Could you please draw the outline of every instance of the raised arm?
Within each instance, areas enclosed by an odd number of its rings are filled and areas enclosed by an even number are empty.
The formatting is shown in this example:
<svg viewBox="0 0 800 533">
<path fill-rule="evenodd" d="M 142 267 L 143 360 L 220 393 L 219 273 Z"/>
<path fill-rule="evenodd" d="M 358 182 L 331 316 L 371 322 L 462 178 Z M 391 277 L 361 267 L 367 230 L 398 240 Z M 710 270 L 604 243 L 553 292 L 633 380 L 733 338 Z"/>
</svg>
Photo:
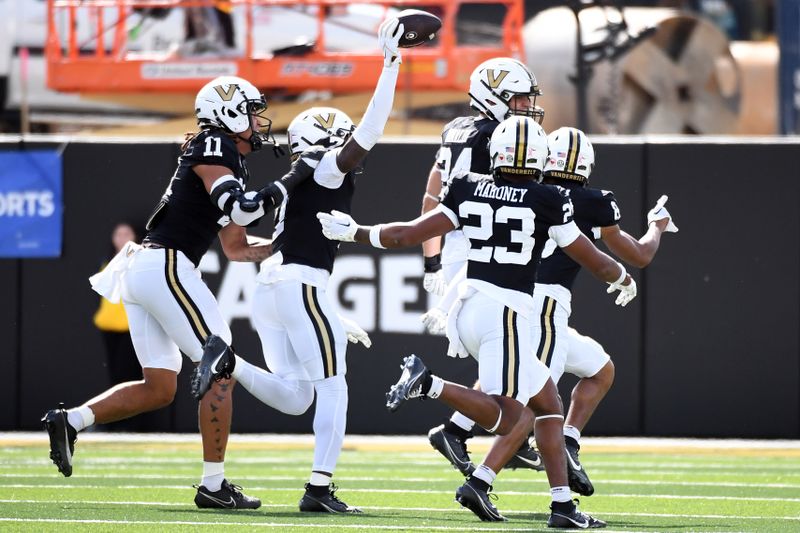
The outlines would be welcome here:
<svg viewBox="0 0 800 533">
<path fill-rule="evenodd" d="M 341 172 L 346 173 L 357 167 L 366 155 L 381 137 L 393 105 L 394 94 L 401 61 L 398 46 L 399 39 L 403 34 L 404 28 L 397 18 L 392 17 L 384 21 L 379 28 L 378 38 L 379 44 L 384 54 L 384 65 L 373 95 L 362 120 L 351 136 L 340 150 L 336 162 Z"/>
<path fill-rule="evenodd" d="M 639 268 L 643 268 L 650 264 L 659 248 L 661 235 L 666 232 L 677 232 L 678 230 L 665 206 L 668 198 L 665 194 L 657 202 L 654 208 L 649 211 L 647 216 L 648 222 L 648 230 L 641 238 L 637 240 L 616 225 L 602 228 L 600 236 L 612 252 L 626 263 Z"/>
</svg>

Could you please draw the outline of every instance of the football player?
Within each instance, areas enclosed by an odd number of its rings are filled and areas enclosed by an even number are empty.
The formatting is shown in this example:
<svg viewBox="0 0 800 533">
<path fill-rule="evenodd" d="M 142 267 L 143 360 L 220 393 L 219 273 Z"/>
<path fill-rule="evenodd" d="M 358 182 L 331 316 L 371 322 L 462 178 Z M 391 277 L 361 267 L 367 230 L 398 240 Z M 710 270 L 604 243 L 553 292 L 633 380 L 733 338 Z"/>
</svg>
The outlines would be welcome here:
<svg viewBox="0 0 800 533">
<path fill-rule="evenodd" d="M 571 288 L 582 266 L 556 246 L 556 241 L 549 240 L 544 248 L 533 295 L 536 321 L 544 326 L 535 330 L 541 335 L 532 341 L 538 345 L 537 352 L 542 362 L 550 368 L 551 378 L 557 384 L 565 371 L 580 378 L 572 391 L 570 404 L 563 429 L 567 453 L 570 488 L 585 497 L 593 494 L 594 488 L 579 460 L 579 440 L 582 431 L 597 407 L 612 385 L 615 371 L 613 363 L 600 344 L 569 327 L 568 322 L 571 311 Z M 629 265 L 642 269 L 650 264 L 659 248 L 661 235 L 665 232 L 678 232 L 665 206 L 665 195 L 647 215 L 648 231 L 637 240 L 620 228 L 621 213 L 613 192 L 587 187 L 595 162 L 593 146 L 584 132 L 574 128 L 563 127 L 548 135 L 550 154 L 543 170 L 543 182 L 563 187 L 574 206 L 573 219 L 583 234 L 593 242 L 600 238 L 613 254 Z M 518 432 L 526 436 L 534 427 L 521 427 Z M 499 443 L 510 436 L 499 437 Z"/>
<path fill-rule="evenodd" d="M 392 107 L 395 87 L 401 61 L 397 45 L 405 27 L 395 18 L 388 18 L 380 27 L 378 37 L 384 56 L 384 65 L 371 101 L 358 128 L 344 112 L 333 108 L 313 108 L 299 114 L 288 127 L 289 146 L 294 158 L 307 150 L 319 158 L 314 175 L 283 200 L 276 212 L 276 225 L 273 237 L 273 255 L 262 264 L 253 298 L 253 321 L 262 343 L 268 372 L 247 363 L 223 348 L 216 358 L 200 365 L 198 371 L 211 378 L 229 373 L 255 396 L 268 405 L 290 414 L 302 414 L 310 405 L 317 393 L 314 421 L 315 447 L 312 471 L 298 508 L 303 512 L 360 513 L 358 508 L 347 504 L 336 496 L 332 478 L 344 440 L 348 399 L 345 356 L 348 337 L 370 343 L 365 332 L 356 326 L 348 332 L 329 300 L 326 289 L 338 249 L 338 243 L 326 240 L 319 230 L 316 212 L 335 210 L 349 212 L 362 160 L 380 138 Z"/>
<path fill-rule="evenodd" d="M 445 381 L 431 373 L 415 354 L 405 358 L 401 377 L 387 395 L 387 407 L 392 412 L 410 398 L 436 398 L 471 417 L 490 432 L 502 435 L 514 429 L 520 417 L 535 415 L 536 437 L 546 468 L 553 498 L 548 526 L 557 528 L 604 527 L 605 523 L 579 511 L 570 497 L 562 428 L 564 419 L 557 391 L 548 370 L 534 354 L 530 332 L 534 325 L 532 294 L 537 265 L 546 242 L 551 238 L 572 258 L 610 285 L 611 291 L 621 290 L 616 302 L 623 306 L 636 296 L 636 284 L 621 265 L 594 247 L 572 220 L 572 204 L 559 188 L 536 183 L 548 156 L 546 134 L 532 118 L 514 116 L 502 122 L 492 134 L 489 147 L 493 174 L 488 176 L 466 172 L 456 174 L 443 193 L 439 207 L 411 222 L 359 226 L 349 215 L 339 212 L 317 214 L 325 236 L 334 240 L 360 242 L 384 249 L 411 246 L 460 227 L 469 243 L 467 278 L 458 288 L 458 299 L 448 315 L 449 352 L 462 356 L 471 355 L 478 360 L 482 392 Z M 456 493 L 456 500 L 486 521 L 505 521 L 487 495 L 498 472 L 512 455 L 502 456 L 492 450 Z"/>
<path fill-rule="evenodd" d="M 271 254 L 271 242 L 248 236 L 244 227 L 257 221 L 269 208 L 280 204 L 290 191 L 313 172 L 315 161 L 300 157 L 284 177 L 258 191 L 244 191 L 249 178 L 245 156 L 271 143 L 269 119 L 262 115 L 267 106 L 264 96 L 250 83 L 242 78 L 225 76 L 210 81 L 196 94 L 195 107 L 199 130 L 184 143 L 176 171 L 149 220 L 142 247 L 129 242 L 102 272 L 90 278 L 93 288 L 111 301 L 123 300 L 129 321 L 131 337 L 143 372 L 143 381 L 122 383 L 72 409 L 59 408 L 48 411 L 42 420 L 49 434 L 51 458 L 65 477 L 72 475 L 72 459 L 77 433 L 95 424 L 108 423 L 164 407 L 173 401 L 183 351 L 196 364 L 206 350 L 215 348 L 205 341 L 217 335 L 231 343 L 231 332 L 210 289 L 203 282 L 197 265 L 217 235 L 226 256 L 233 261 L 261 261 Z M 199 424 L 203 440 L 204 472 L 194 500 L 198 507 L 225 508 L 258 508 L 261 500 L 244 495 L 239 487 L 225 480 L 224 459 L 230 427 L 232 379 L 215 384 L 214 394 L 208 395 L 199 405 Z"/>
<path fill-rule="evenodd" d="M 545 111 L 536 105 L 536 98 L 542 94 L 534 75 L 522 62 L 511 58 L 499 57 L 490 59 L 476 67 L 470 77 L 470 105 L 478 114 L 474 116 L 458 117 L 446 125 L 442 134 L 442 143 L 429 175 L 422 203 L 422 215 L 438 206 L 440 192 L 454 174 L 461 171 L 469 171 L 481 174 L 490 174 L 489 140 L 494 130 L 501 121 L 513 115 L 533 117 L 541 125 Z M 423 287 L 428 291 L 440 296 L 467 262 L 468 244 L 461 230 L 456 229 L 446 235 L 443 247 L 439 236 L 423 243 L 424 270 Z M 428 434 L 430 444 L 466 476 L 475 468 L 466 451 L 466 440 L 472 436 L 473 422 L 457 411 L 443 424 L 431 429 Z M 525 441 L 506 467 L 543 470 L 538 453 Z M 427 327 L 432 330 L 435 319 L 443 320 L 446 308 L 443 301 L 422 317 Z"/>
</svg>

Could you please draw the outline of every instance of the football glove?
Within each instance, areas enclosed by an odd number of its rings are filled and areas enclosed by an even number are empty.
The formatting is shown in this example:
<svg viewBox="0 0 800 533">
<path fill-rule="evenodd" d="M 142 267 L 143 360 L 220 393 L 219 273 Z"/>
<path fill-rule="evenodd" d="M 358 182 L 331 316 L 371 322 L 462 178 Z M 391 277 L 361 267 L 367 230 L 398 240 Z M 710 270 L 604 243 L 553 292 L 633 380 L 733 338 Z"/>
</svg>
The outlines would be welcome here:
<svg viewBox="0 0 800 533">
<path fill-rule="evenodd" d="M 669 221 L 664 232 L 679 232 L 678 228 L 674 223 L 670 214 L 665 207 L 668 197 L 667 195 L 662 195 L 659 199 L 654 207 L 648 212 L 647 217 L 648 225 L 658 220 L 668 218 Z"/>
<path fill-rule="evenodd" d="M 611 283 L 606 292 L 610 294 L 619 289 L 620 293 L 615 300 L 615 304 L 624 307 L 637 296 L 637 286 L 635 281 L 632 277 L 629 285 L 624 285 L 620 282 Z"/>
<path fill-rule="evenodd" d="M 354 242 L 356 233 L 358 226 L 351 216 L 345 213 L 333 209 L 330 213 L 320 212 L 316 213 L 322 227 L 322 232 L 325 237 L 331 240 L 336 240 L 344 242 Z"/>
<path fill-rule="evenodd" d="M 400 23 L 396 17 L 392 17 L 385 20 L 380 26 L 378 32 L 378 42 L 384 56 L 384 67 L 391 67 L 395 65 L 399 65 L 402 61 L 399 51 L 398 43 L 401 37 L 404 33 L 404 25 Z"/>
<path fill-rule="evenodd" d="M 432 308 L 420 317 L 427 331 L 433 335 L 440 335 L 445 334 L 447 317 L 444 312 L 437 308 Z"/>
<path fill-rule="evenodd" d="M 426 273 L 424 275 L 423 282 L 423 286 L 426 291 L 435 295 L 440 296 L 444 295 L 447 284 L 442 272 L 440 269 L 439 271 Z"/>
<path fill-rule="evenodd" d="M 356 344 L 360 342 L 367 348 L 371 348 L 371 340 L 366 331 L 361 328 L 355 321 L 346 318 L 340 315 L 337 316 L 345 330 L 349 342 Z"/>
</svg>

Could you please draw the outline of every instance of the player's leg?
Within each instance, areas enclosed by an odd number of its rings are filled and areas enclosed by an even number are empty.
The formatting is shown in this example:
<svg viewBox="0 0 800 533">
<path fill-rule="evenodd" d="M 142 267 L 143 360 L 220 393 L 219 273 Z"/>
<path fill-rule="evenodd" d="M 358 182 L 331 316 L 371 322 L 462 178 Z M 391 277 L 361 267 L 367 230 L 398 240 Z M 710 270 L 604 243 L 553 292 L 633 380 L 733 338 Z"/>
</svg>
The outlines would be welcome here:
<svg viewBox="0 0 800 533">
<path fill-rule="evenodd" d="M 529 401 L 528 406 L 535 415 L 535 426 L 536 443 L 545 465 L 551 492 L 551 514 L 548 520 L 548 527 L 557 528 L 601 528 L 606 526 L 604 522 L 578 510 L 571 498 L 568 478 L 566 452 L 562 434 L 563 419 L 562 408 L 557 389 L 552 379 L 548 379 L 541 390 Z"/>
<path fill-rule="evenodd" d="M 300 510 L 304 512 L 361 513 L 359 509 L 344 502 L 335 495 L 336 488 L 332 480 L 342 447 L 345 433 L 348 402 L 348 390 L 345 378 L 347 337 L 324 289 L 294 280 L 289 280 L 270 284 L 275 304 L 274 321 L 283 327 L 288 344 L 283 352 L 284 357 L 276 358 L 272 353 L 268 359 L 271 370 L 302 379 L 317 392 L 313 428 L 315 436 L 314 460 L 309 480 L 305 487 L 305 492 L 299 503 Z"/>
<path fill-rule="evenodd" d="M 579 456 L 581 433 L 599 404 L 613 384 L 615 371 L 613 363 L 600 344 L 590 338 L 580 334 L 572 328 L 566 328 L 569 341 L 569 349 L 566 358 L 566 371 L 579 377 L 579 381 L 573 389 L 571 396 L 571 402 L 563 430 L 568 458 L 570 485 L 576 492 L 588 496 L 594 493 L 594 488 L 582 463 Z"/>
<path fill-rule="evenodd" d="M 488 494 L 497 474 L 507 463 L 526 440 L 533 418 L 532 413 L 523 407 L 533 393 L 538 391 L 549 377 L 546 369 L 533 359 L 529 323 L 527 319 L 508 308 L 503 308 L 499 313 L 502 317 L 500 326 L 494 330 L 485 332 L 479 350 L 479 373 L 481 385 L 487 392 L 513 399 L 519 404 L 513 426 L 498 438 L 483 461 L 456 494 L 456 500 L 471 510 L 483 520 L 494 521 L 504 519 L 489 502 Z M 480 318 L 469 313 L 459 317 L 459 330 L 478 327 L 475 321 Z M 463 335 L 466 345 L 472 344 L 468 335 Z M 531 368 L 536 362 L 539 373 L 535 374 Z"/>
<path fill-rule="evenodd" d="M 286 291 L 282 289 L 281 284 L 257 284 L 253 297 L 252 319 L 260 339 L 268 371 L 250 363 L 233 353 L 229 346 L 219 342 L 218 356 L 208 365 L 212 377 L 217 378 L 223 370 L 228 371 L 245 389 L 262 402 L 286 414 L 299 415 L 305 412 L 313 401 L 314 395 L 313 387 L 303 366 L 298 363 L 288 334 L 283 324 L 284 317 L 288 314 L 297 313 L 297 305 L 287 300 Z"/>
<path fill-rule="evenodd" d="M 171 249 L 144 249 L 134 259 L 139 265 L 140 275 L 135 283 L 126 283 L 135 299 L 153 315 L 178 348 L 197 365 L 202 359 L 206 342 L 210 337 L 217 336 L 229 345 L 232 337 L 229 326 L 220 313 L 216 299 L 202 280 L 199 271 L 181 252 Z M 200 402 L 198 412 L 200 430 L 203 443 L 203 475 L 194 501 L 198 506 L 220 508 L 258 508 L 260 500 L 243 495 L 238 487 L 228 482 L 224 474 L 224 462 L 232 414 L 232 390 L 235 380 L 221 380 L 213 385 L 210 393 Z"/>
<path fill-rule="evenodd" d="M 68 477 L 72 472 L 72 459 L 77 433 L 95 424 L 104 424 L 128 418 L 144 412 L 155 410 L 171 403 L 176 389 L 176 378 L 181 362 L 177 348 L 154 319 L 140 306 L 131 302 L 125 302 L 131 333 L 140 363 L 147 366 L 143 370 L 143 380 L 118 384 L 83 404 L 69 409 L 64 409 L 63 405 L 46 413 L 42 419 L 45 428 L 48 432 L 51 444 L 51 457 L 61 473 Z M 143 336 L 144 331 L 148 331 L 147 342 Z"/>
</svg>

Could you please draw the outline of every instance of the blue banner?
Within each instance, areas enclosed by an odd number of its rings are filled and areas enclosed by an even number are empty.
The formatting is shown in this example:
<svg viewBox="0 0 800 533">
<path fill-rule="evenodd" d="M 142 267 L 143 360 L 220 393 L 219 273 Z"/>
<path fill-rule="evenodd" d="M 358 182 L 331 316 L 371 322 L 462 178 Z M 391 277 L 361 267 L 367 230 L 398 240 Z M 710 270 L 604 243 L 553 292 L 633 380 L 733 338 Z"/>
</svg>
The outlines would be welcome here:
<svg viewBox="0 0 800 533">
<path fill-rule="evenodd" d="M 60 153 L 52 150 L 26 150 L 15 152 L 0 152 L 0 257 L 11 258 L 56 257 L 61 256 L 62 238 L 62 165 Z"/>
<path fill-rule="evenodd" d="M 779 67 L 779 110 L 780 132 L 784 134 L 800 134 L 800 0 L 780 0 L 777 6 L 777 16 L 778 36 L 780 52 Z"/>
</svg>

